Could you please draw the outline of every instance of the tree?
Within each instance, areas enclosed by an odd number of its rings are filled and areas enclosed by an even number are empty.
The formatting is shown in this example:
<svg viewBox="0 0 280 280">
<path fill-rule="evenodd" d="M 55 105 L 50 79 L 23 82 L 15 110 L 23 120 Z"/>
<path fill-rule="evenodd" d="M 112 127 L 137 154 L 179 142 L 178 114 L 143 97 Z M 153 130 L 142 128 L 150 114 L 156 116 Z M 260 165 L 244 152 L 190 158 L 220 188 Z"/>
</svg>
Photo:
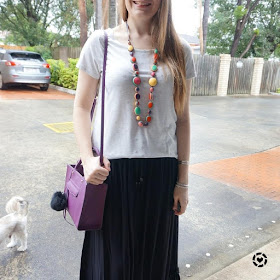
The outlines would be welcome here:
<svg viewBox="0 0 280 280">
<path fill-rule="evenodd" d="M 280 1 L 276 0 L 261 0 L 257 6 L 252 10 L 249 18 L 241 34 L 236 51 L 235 56 L 239 57 L 243 54 L 246 57 L 251 56 L 268 58 L 271 56 L 275 56 L 279 57 L 280 49 Z M 210 13 L 207 38 L 207 53 L 215 55 L 219 55 L 221 53 L 231 53 L 232 46 L 235 36 L 237 23 L 237 19 L 243 17 L 249 11 L 245 11 L 246 6 L 237 8 L 236 4 L 236 0 L 210 0 Z M 258 36 L 254 36 L 254 30 L 257 30 L 258 29 Z M 243 53 L 246 49 L 247 53 Z M 247 52 L 248 45 L 249 47 Z"/>
<path fill-rule="evenodd" d="M 253 31 L 255 32 L 254 33 L 249 43 L 248 44 L 248 45 L 244 51 L 241 55 L 240 58 L 242 58 L 249 50 L 252 45 L 252 44 L 255 39 L 259 34 L 259 30 L 257 29 Z"/>
<path fill-rule="evenodd" d="M 101 29 L 102 25 L 102 6 L 103 0 L 94 0 L 95 8 L 95 30 L 97 29 Z"/>
<path fill-rule="evenodd" d="M 40 0 L 42 1 L 20 0 L 15 1 L 7 0 L 0 0 L 0 30 L 8 30 L 10 35 L 5 39 L 6 43 L 12 43 L 20 45 L 32 46 L 36 45 L 53 46 L 51 45 L 70 46 L 80 46 L 80 21 L 78 5 L 78 0 L 66 0 L 62 1 L 58 0 Z M 86 23 L 82 25 L 88 25 L 92 19 L 93 11 L 92 0 L 85 0 L 86 4 Z"/>
<path fill-rule="evenodd" d="M 249 19 L 252 12 L 256 7 L 259 4 L 260 0 L 255 0 L 253 3 L 252 0 L 246 0 L 246 4 L 245 8 L 242 4 L 243 0 L 238 0 L 237 6 L 234 12 L 234 14 L 237 20 L 234 38 L 231 48 L 231 52 L 230 53 L 232 57 L 235 56 L 242 33 Z"/>
<path fill-rule="evenodd" d="M 12 31 L 14 37 L 18 36 L 20 41 L 25 41 L 25 43 L 31 46 L 42 44 L 44 43 L 48 36 L 46 29 L 50 26 L 49 16 L 48 18 L 51 6 L 51 1 L 49 0 L 33 1 L 29 0 L 23 1 L 16 1 L 6 0 L 0 2 L 0 25 L 2 30 Z"/>
<path fill-rule="evenodd" d="M 209 1 L 211 0 L 204 0 L 204 8 L 202 24 L 203 32 L 203 55 L 205 54 L 206 50 L 207 35 L 208 29 L 209 10 Z"/>
<path fill-rule="evenodd" d="M 116 17 L 117 13 L 116 8 L 117 10 L 116 1 L 118 0 L 93 0 L 95 9 L 95 29 L 101 29 L 101 28 L 105 29 L 109 27 L 112 28 L 116 26 L 117 21 Z"/>
<path fill-rule="evenodd" d="M 80 45 L 82 48 L 87 39 L 87 32 L 88 28 L 87 23 L 86 3 L 85 0 L 79 0 L 78 2 L 80 18 Z"/>
<path fill-rule="evenodd" d="M 197 0 L 198 5 L 199 9 L 199 24 L 200 22 L 199 28 L 199 32 L 200 48 L 200 53 L 203 54 L 204 52 L 203 36 L 204 36 L 203 32 L 202 19 L 202 0 Z"/>
<path fill-rule="evenodd" d="M 116 26 L 116 15 L 117 17 L 116 8 L 116 0 L 110 0 L 110 4 L 109 19 L 109 27 L 112 28 Z"/>
<path fill-rule="evenodd" d="M 106 29 L 108 28 L 109 12 L 109 1 L 111 0 L 103 0 L 102 3 L 102 26 L 105 30 Z"/>
<path fill-rule="evenodd" d="M 261 7 L 255 11 L 254 17 L 259 19 L 260 23 L 259 24 L 260 36 L 256 39 L 260 43 L 252 45 L 252 50 L 256 53 L 261 53 L 261 56 L 265 57 L 269 55 L 274 53 L 274 55 L 280 57 L 280 1 L 276 0 L 272 0 L 268 1 L 263 1 L 260 6 Z"/>
</svg>

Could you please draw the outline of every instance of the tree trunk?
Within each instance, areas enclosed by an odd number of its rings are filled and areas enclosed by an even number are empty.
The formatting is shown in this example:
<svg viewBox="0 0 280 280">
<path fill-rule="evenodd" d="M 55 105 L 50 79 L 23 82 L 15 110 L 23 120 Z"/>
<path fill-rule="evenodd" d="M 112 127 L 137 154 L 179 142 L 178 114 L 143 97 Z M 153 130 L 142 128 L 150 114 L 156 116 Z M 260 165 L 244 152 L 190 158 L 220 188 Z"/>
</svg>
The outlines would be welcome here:
<svg viewBox="0 0 280 280">
<path fill-rule="evenodd" d="M 107 29 L 109 24 L 109 1 L 111 0 L 103 0 L 102 3 L 102 23 L 103 29 Z"/>
<path fill-rule="evenodd" d="M 93 10 L 93 29 L 96 30 L 97 28 L 97 16 L 96 11 L 97 7 L 96 0 L 92 0 Z"/>
<path fill-rule="evenodd" d="M 82 48 L 87 39 L 87 19 L 86 8 L 86 4 L 85 0 L 79 0 L 78 5 L 79 5 L 80 21 L 80 45 Z"/>
<path fill-rule="evenodd" d="M 110 0 L 109 16 L 109 26 L 110 28 L 114 28 L 116 25 L 116 15 L 117 17 L 116 8 L 116 0 Z"/>
<path fill-rule="evenodd" d="M 241 58 L 247 53 L 251 46 L 257 35 L 255 34 L 254 34 L 251 39 L 248 45 L 244 51 L 241 55 L 240 58 Z"/>
<path fill-rule="evenodd" d="M 232 45 L 230 54 L 231 54 L 232 57 L 234 57 L 236 53 L 240 40 L 242 33 L 247 22 L 250 17 L 251 12 L 253 11 L 260 1 L 261 0 L 255 0 L 251 6 L 250 5 L 252 0 L 247 0 L 246 7 L 246 9 L 248 9 L 247 13 L 243 16 L 243 18 L 237 21 L 237 23 L 234 38 Z M 238 5 L 242 5 L 242 0 L 238 0 L 237 6 Z"/>
<path fill-rule="evenodd" d="M 100 29 L 101 29 L 102 23 L 102 0 L 94 0 L 95 4 L 95 30 Z"/>
<path fill-rule="evenodd" d="M 199 13 L 199 20 L 200 24 L 199 31 L 200 47 L 200 52 L 203 56 L 203 36 L 202 21 L 202 0 L 196 0 L 198 1 Z"/>
<path fill-rule="evenodd" d="M 203 22 L 203 56 L 206 52 L 207 35 L 208 27 L 209 11 L 209 4 L 210 0 L 204 0 L 204 5 Z"/>
<path fill-rule="evenodd" d="M 117 13 L 117 25 L 120 25 L 122 22 L 122 16 L 120 12 L 119 1 L 117 0 L 117 9 L 116 7 Z"/>
<path fill-rule="evenodd" d="M 116 4 L 116 0 L 93 0 L 94 4 L 95 18 L 95 23 L 94 28 L 96 29 L 94 30 L 104 28 L 102 29 L 107 29 L 108 27 L 112 28 L 116 26 L 117 20 Z"/>
<path fill-rule="evenodd" d="M 242 28 L 241 24 L 241 20 L 238 20 L 237 23 L 235 32 L 234 37 L 233 43 L 232 44 L 231 51 L 230 53 L 232 57 L 234 57 L 238 47 L 240 40 L 241 35 L 244 27 Z"/>
</svg>

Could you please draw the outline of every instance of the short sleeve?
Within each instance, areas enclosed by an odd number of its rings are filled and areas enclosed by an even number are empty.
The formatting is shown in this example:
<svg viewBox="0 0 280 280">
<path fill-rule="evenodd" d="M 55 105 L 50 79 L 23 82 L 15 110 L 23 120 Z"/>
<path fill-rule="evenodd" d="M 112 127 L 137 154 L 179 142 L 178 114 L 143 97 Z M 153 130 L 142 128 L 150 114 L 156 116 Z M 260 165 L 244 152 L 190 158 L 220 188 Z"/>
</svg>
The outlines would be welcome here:
<svg viewBox="0 0 280 280">
<path fill-rule="evenodd" d="M 83 47 L 81 51 L 79 59 L 76 65 L 76 67 L 84 71 L 91 76 L 96 79 L 100 79 L 100 74 L 102 70 L 101 66 L 103 62 L 104 37 L 104 34 L 102 30 L 95 30 L 89 37 Z"/>
<path fill-rule="evenodd" d="M 187 41 L 185 39 L 181 38 L 181 40 L 183 47 L 185 55 L 186 65 L 186 78 L 189 79 L 196 77 L 196 73 L 194 61 L 193 56 L 193 52 L 191 47 Z"/>
</svg>

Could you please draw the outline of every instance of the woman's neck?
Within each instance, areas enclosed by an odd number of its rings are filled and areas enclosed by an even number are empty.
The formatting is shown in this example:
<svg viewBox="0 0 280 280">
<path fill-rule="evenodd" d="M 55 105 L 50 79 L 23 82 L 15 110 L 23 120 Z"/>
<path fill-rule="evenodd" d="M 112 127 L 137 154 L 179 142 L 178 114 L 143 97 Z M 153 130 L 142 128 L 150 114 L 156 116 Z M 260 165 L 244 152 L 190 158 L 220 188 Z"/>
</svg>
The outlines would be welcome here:
<svg viewBox="0 0 280 280">
<path fill-rule="evenodd" d="M 139 23 L 133 25 L 134 21 L 128 20 L 128 24 L 130 32 L 130 38 L 132 43 L 135 48 L 144 49 L 151 49 L 153 48 L 152 44 L 152 40 L 151 36 L 149 32 L 151 30 L 144 29 L 143 26 L 147 26 L 144 23 L 142 27 L 140 27 L 141 31 L 139 34 L 137 27 L 139 27 Z M 114 34 L 114 38 L 123 44 L 127 44 L 128 37 L 127 33 L 126 24 L 125 22 L 120 25 L 114 28 L 113 29 Z M 131 22 L 132 22 L 132 26 L 131 27 Z"/>
<path fill-rule="evenodd" d="M 128 17 L 127 21 L 129 28 L 131 36 L 133 36 L 137 38 L 140 37 L 146 36 L 150 36 L 151 25 L 151 21 L 137 20 L 131 17 Z"/>
</svg>

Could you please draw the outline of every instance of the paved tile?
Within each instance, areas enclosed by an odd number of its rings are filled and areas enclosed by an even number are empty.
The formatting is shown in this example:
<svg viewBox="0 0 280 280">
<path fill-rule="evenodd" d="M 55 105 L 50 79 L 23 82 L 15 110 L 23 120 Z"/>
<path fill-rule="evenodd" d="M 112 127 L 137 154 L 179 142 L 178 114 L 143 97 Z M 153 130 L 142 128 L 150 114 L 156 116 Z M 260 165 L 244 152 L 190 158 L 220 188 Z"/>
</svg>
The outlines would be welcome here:
<svg viewBox="0 0 280 280">
<path fill-rule="evenodd" d="M 7 89 L 9 90 L 0 90 L 0 100 L 12 100 L 33 99 L 74 99 L 75 97 L 76 96 L 66 93 L 53 89 L 48 88 L 48 91 L 41 91 L 38 87 L 26 86 L 14 86 L 9 88 Z"/>
<path fill-rule="evenodd" d="M 229 185 L 243 188 L 249 191 L 255 192 L 271 199 L 280 200 L 280 146 L 273 148 L 265 151 L 238 157 L 224 159 L 194 164 L 190 166 L 190 172 L 199 175 L 210 178 L 225 184 L 229 184 Z"/>
</svg>

